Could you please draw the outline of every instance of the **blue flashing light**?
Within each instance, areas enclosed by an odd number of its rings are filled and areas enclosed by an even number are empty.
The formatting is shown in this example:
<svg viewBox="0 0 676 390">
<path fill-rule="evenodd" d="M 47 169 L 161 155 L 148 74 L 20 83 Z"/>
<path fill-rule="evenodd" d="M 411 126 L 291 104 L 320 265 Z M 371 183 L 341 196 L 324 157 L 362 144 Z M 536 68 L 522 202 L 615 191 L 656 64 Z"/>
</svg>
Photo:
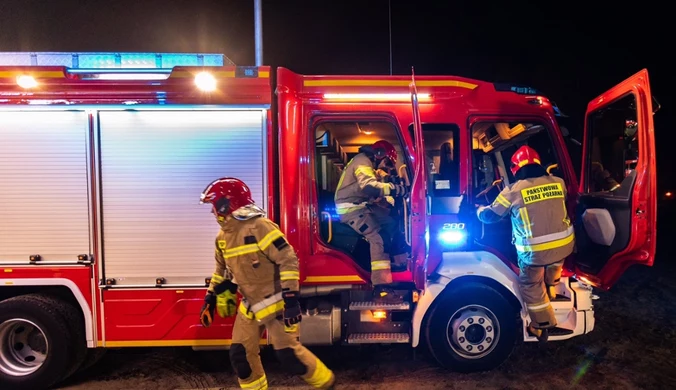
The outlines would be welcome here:
<svg viewBox="0 0 676 390">
<path fill-rule="evenodd" d="M 464 223 L 446 223 L 442 228 L 439 234 L 438 233 L 438 238 L 442 245 L 447 246 L 459 246 L 463 244 L 466 240 L 467 234 Z"/>
<path fill-rule="evenodd" d="M 176 66 L 222 66 L 235 65 L 232 61 L 223 54 L 201 53 L 144 53 L 122 52 L 109 53 L 105 52 L 0 52 L 0 66 L 63 66 L 74 69 L 171 69 Z"/>
</svg>

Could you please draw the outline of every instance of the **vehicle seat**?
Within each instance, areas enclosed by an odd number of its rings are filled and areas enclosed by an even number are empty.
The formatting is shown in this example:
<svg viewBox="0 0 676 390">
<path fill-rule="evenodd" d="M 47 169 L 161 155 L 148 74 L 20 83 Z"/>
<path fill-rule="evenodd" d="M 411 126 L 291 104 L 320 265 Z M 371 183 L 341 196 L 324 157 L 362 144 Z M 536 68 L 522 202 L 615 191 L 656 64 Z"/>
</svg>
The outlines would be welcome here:
<svg viewBox="0 0 676 390">
<path fill-rule="evenodd" d="M 446 142 L 441 145 L 440 150 L 439 174 L 434 175 L 434 180 L 449 180 L 450 189 L 437 189 L 433 185 L 435 196 L 450 196 L 457 195 L 459 191 L 458 186 L 458 164 L 452 159 L 452 148 L 450 143 Z"/>
</svg>

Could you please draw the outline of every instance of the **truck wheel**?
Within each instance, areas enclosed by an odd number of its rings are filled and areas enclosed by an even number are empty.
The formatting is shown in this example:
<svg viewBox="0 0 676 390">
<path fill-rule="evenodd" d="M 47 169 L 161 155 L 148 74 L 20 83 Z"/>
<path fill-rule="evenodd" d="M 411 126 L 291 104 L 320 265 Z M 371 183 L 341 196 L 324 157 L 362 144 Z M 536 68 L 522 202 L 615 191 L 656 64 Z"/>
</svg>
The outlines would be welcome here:
<svg viewBox="0 0 676 390">
<path fill-rule="evenodd" d="M 515 310 L 503 295 L 491 287 L 478 283 L 471 283 L 444 292 L 434 304 L 426 323 L 425 333 L 427 346 L 431 353 L 442 366 L 450 370 L 460 372 L 473 372 L 490 370 L 502 364 L 513 351 L 516 341 L 517 320 Z"/>
<path fill-rule="evenodd" d="M 61 299 L 35 293 L 34 297 L 41 300 L 56 309 L 66 323 L 72 325 L 68 334 L 63 336 L 69 338 L 69 345 L 71 346 L 72 354 L 69 367 L 64 373 L 61 380 L 65 380 L 77 371 L 83 363 L 87 354 L 86 333 L 82 313 L 71 304 Z"/>
<path fill-rule="evenodd" d="M 0 302 L 0 389 L 44 389 L 50 387 L 62 378 L 64 373 L 69 369 L 72 351 L 69 341 L 69 327 L 61 314 L 54 307 L 32 294 L 10 298 Z"/>
</svg>

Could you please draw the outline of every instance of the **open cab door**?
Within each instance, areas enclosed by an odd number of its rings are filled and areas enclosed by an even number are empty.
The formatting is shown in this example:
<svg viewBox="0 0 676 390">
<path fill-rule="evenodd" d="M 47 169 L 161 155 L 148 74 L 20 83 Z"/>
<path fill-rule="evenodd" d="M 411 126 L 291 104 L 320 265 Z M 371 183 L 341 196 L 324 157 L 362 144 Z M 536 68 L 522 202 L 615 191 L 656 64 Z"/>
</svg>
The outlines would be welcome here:
<svg viewBox="0 0 676 390">
<path fill-rule="evenodd" d="M 575 222 L 577 250 L 574 265 L 576 275 L 581 281 L 603 289 L 609 289 L 630 265 L 637 264 L 652 266 L 656 249 L 656 165 L 652 101 L 647 69 L 643 69 L 618 85 L 599 96 L 588 104 L 584 129 L 583 159 Z"/>
<path fill-rule="evenodd" d="M 412 251 L 411 255 L 414 260 L 412 267 L 413 280 L 418 289 L 423 289 L 426 279 L 427 243 L 427 234 L 426 185 L 426 179 L 423 154 L 424 152 L 424 145 L 417 90 L 415 82 L 415 77 L 412 68 L 412 79 L 409 85 L 411 97 L 412 109 L 412 118 L 415 137 L 414 142 L 415 146 L 415 150 L 413 158 L 414 166 L 414 176 L 411 184 L 410 205 L 411 213 L 405 217 L 411 222 L 407 222 L 409 239 L 411 243 Z"/>
</svg>

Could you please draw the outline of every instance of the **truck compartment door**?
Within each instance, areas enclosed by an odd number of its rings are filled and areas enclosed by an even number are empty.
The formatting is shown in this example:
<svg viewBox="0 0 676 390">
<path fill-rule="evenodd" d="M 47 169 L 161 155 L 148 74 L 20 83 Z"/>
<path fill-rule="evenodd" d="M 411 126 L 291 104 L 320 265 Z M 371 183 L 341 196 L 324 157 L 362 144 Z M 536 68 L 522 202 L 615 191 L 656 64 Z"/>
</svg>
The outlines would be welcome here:
<svg viewBox="0 0 676 390">
<path fill-rule="evenodd" d="M 206 185 L 217 178 L 228 176 L 240 178 L 250 187 L 255 202 L 265 209 L 267 199 L 265 110 L 177 111 L 142 111 L 100 111 L 100 164 L 103 230 L 104 272 L 105 279 L 114 279 L 114 286 L 127 285 L 154 287 L 159 277 L 166 286 L 205 286 L 205 278 L 210 277 L 214 269 L 214 241 L 219 228 L 209 207 L 199 204 L 199 195 Z"/>
<path fill-rule="evenodd" d="M 90 239 L 90 202 L 88 162 L 89 122 L 87 114 L 82 111 L 2 111 L 0 115 L 0 263 L 19 264 L 29 264 L 29 257 L 39 255 L 39 263 L 76 263 L 79 255 L 93 254 Z"/>
<path fill-rule="evenodd" d="M 582 280 L 601 288 L 609 289 L 628 267 L 633 264 L 652 265 L 654 260 L 656 231 L 656 167 L 652 99 L 647 69 L 643 69 L 589 103 L 586 114 L 582 168 L 576 222 L 577 253 L 575 257 L 575 272 Z"/>
</svg>

